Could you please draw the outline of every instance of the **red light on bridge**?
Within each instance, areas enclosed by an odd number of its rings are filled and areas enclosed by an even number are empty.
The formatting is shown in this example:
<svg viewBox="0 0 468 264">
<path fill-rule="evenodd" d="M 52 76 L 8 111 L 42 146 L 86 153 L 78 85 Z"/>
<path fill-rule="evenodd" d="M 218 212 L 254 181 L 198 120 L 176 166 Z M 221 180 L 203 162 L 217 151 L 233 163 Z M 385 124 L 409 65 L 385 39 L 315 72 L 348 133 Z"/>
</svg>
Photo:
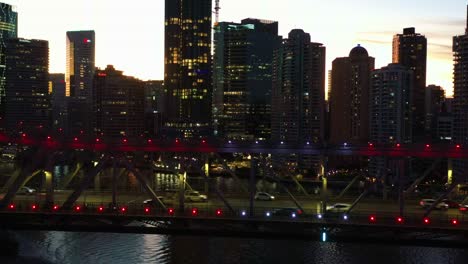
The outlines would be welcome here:
<svg viewBox="0 0 468 264">
<path fill-rule="evenodd" d="M 175 143 L 179 143 L 179 139 L 177 139 L 176 138 Z"/>
<path fill-rule="evenodd" d="M 81 208 L 80 206 L 76 206 L 75 209 L 76 212 L 78 212 L 82 209 Z"/>
<path fill-rule="evenodd" d="M 78 141 L 78 138 L 76 137 L 75 136 L 74 141 Z"/>
<path fill-rule="evenodd" d="M 22 137 L 26 137 L 27 136 L 25 132 L 24 134 L 23 132 Z"/>
<path fill-rule="evenodd" d="M 462 148 L 461 147 L 461 145 L 457 144 L 456 147 L 458 149 Z"/>
<path fill-rule="evenodd" d="M 172 208 L 168 208 L 168 214 L 172 216 L 174 215 L 174 209 Z"/>
<path fill-rule="evenodd" d="M 153 142 L 151 141 L 153 140 L 149 139 L 148 138 L 147 143 L 151 144 Z"/>
<path fill-rule="evenodd" d="M 401 146 L 400 142 L 399 144 L 398 142 L 396 145 L 397 148 L 400 148 Z"/>
<path fill-rule="evenodd" d="M 430 148 L 430 144 L 426 144 L 425 146 L 426 148 Z"/>
<path fill-rule="evenodd" d="M 203 143 L 201 144 L 205 144 L 206 142 L 206 140 L 204 138 L 201 142 Z"/>
<path fill-rule="evenodd" d="M 376 222 L 376 217 L 373 215 L 372 214 L 369 218 L 369 221 L 372 222 Z"/>
<path fill-rule="evenodd" d="M 125 138 L 121 141 L 124 143 L 127 143 L 128 140 Z"/>
<path fill-rule="evenodd" d="M 103 212 L 104 211 L 104 207 L 103 206 L 99 206 L 98 210 L 99 212 Z"/>
<path fill-rule="evenodd" d="M 452 219 L 451 221 L 452 225 L 458 225 L 458 220 L 456 219 Z"/>
<path fill-rule="evenodd" d="M 397 217 L 396 219 L 397 223 L 402 224 L 404 221 L 405 220 L 401 217 Z"/>
<path fill-rule="evenodd" d="M 14 204 L 10 204 L 9 207 L 10 210 L 14 210 L 15 209 L 15 205 Z"/>
<path fill-rule="evenodd" d="M 430 224 L 430 219 L 426 217 L 426 218 L 423 219 L 424 224 Z"/>
<path fill-rule="evenodd" d="M 99 143 L 101 141 L 99 140 L 101 139 L 97 138 L 95 139 L 96 143 Z"/>
<path fill-rule="evenodd" d="M 51 136 L 47 136 L 47 140 L 51 140 Z"/>
<path fill-rule="evenodd" d="M 217 209 L 216 212 L 216 216 L 222 216 L 222 210 L 221 209 Z"/>
<path fill-rule="evenodd" d="M 59 207 L 58 205 L 54 205 L 52 209 L 55 211 L 56 211 L 60 208 Z"/>
<path fill-rule="evenodd" d="M 368 143 L 369 148 L 370 147 L 373 147 L 375 145 L 372 143 Z"/>
<path fill-rule="evenodd" d="M 198 214 L 198 209 L 196 208 L 192 208 L 191 214 L 193 215 L 191 216 L 197 216 Z"/>
<path fill-rule="evenodd" d="M 146 214 L 150 213 L 150 208 L 145 208 L 144 210 Z"/>
<path fill-rule="evenodd" d="M 122 207 L 121 210 L 122 213 L 124 213 L 128 210 L 127 209 L 126 207 Z"/>
<path fill-rule="evenodd" d="M 34 204 L 31 206 L 32 211 L 33 210 L 34 211 L 38 209 L 38 206 Z"/>
</svg>

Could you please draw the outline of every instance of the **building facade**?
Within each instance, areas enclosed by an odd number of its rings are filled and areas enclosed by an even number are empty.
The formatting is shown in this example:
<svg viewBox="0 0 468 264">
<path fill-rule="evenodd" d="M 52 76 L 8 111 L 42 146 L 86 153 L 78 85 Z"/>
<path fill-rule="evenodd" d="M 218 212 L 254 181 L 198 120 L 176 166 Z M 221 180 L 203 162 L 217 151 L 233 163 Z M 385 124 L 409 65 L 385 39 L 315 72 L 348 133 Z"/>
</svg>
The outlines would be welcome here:
<svg viewBox="0 0 468 264">
<path fill-rule="evenodd" d="M 67 127 L 67 99 L 65 91 L 66 87 L 65 82 L 65 74 L 61 73 L 50 73 L 49 76 L 49 91 L 51 102 L 51 106 L 52 114 L 51 112 L 52 120 L 52 129 L 63 129 Z"/>
<path fill-rule="evenodd" d="M 66 69 L 65 78 L 66 88 L 65 92 L 68 100 L 68 127 L 67 131 L 69 135 L 85 134 L 89 136 L 94 134 L 94 130 L 92 110 L 93 98 L 93 80 L 95 68 L 95 31 L 70 31 L 66 33 Z"/>
<path fill-rule="evenodd" d="M 7 63 L 6 72 L 6 109 L 5 114 L 6 128 L 9 133 L 29 132 L 34 133 L 45 131 L 50 127 L 50 111 L 49 88 L 48 84 L 49 80 L 49 50 L 48 41 L 42 40 L 31 40 L 19 38 L 6 40 L 6 47 L 5 51 Z"/>
<path fill-rule="evenodd" d="M 97 136 L 107 139 L 116 140 L 127 138 L 138 138 L 144 133 L 144 82 L 132 77 L 123 75 L 123 71 L 116 71 L 112 65 L 108 65 L 104 70 L 97 69 L 94 78 L 94 105 L 93 109 L 96 117 L 96 128 Z"/>
<path fill-rule="evenodd" d="M 271 135 L 271 98 L 273 53 L 280 45 L 282 39 L 278 35 L 278 22 L 255 19 L 243 19 L 241 23 L 221 22 L 215 27 L 214 42 L 214 58 L 213 113 L 215 129 L 215 134 L 231 139 L 269 139 Z"/>
<path fill-rule="evenodd" d="M 175 0 L 165 0 L 165 75 L 164 79 L 165 89 L 165 107 L 163 115 L 166 134 L 184 137 L 192 137 L 207 136 L 211 134 L 212 90 L 212 60 L 211 56 L 212 0 L 193 0 L 189 1 Z"/>
<path fill-rule="evenodd" d="M 164 88 L 162 80 L 151 80 L 145 82 L 145 100 L 144 104 L 145 112 L 145 134 L 150 137 L 157 136 L 161 136 L 162 122 L 162 114 L 164 107 Z"/>
<path fill-rule="evenodd" d="M 330 105 L 330 143 L 335 144 L 351 143 L 358 144 L 366 144 L 369 140 L 369 109 L 370 77 L 375 65 L 375 59 L 369 56 L 366 49 L 358 45 L 358 46 L 352 49 L 348 57 L 338 58 L 333 61 L 332 66 L 331 86 L 329 99 Z"/>
<path fill-rule="evenodd" d="M 412 98 L 413 102 L 411 108 L 412 108 L 413 122 L 412 127 L 413 141 L 422 141 L 425 137 L 425 122 L 426 118 L 425 105 L 426 71 L 427 59 L 427 40 L 425 36 L 415 32 L 415 28 L 405 28 L 402 34 L 395 35 L 393 39 L 393 54 L 392 59 L 393 63 L 398 63 L 405 66 L 413 71 L 413 77 Z"/>
<path fill-rule="evenodd" d="M 279 143 L 298 145 L 306 144 L 321 143 L 324 137 L 325 83 L 325 47 L 319 43 L 314 43 L 310 41 L 310 35 L 299 29 L 294 29 L 288 34 L 288 39 L 284 39 L 281 45 L 274 55 L 273 72 L 272 101 L 272 141 Z M 314 157 L 303 155 L 297 156 L 290 156 L 287 162 L 296 164 L 298 168 L 308 168 L 318 166 L 318 160 Z"/>
<path fill-rule="evenodd" d="M 17 14 L 14 10 L 13 6 L 4 3 L 0 3 L 0 118 L 4 119 L 5 109 L 5 100 L 6 92 L 5 88 L 6 82 L 6 56 L 5 52 L 6 46 L 6 41 L 11 38 L 17 38 Z M 0 123 L 0 129 L 4 129 L 4 124 Z"/>
<path fill-rule="evenodd" d="M 435 85 L 427 85 L 425 93 L 425 110 L 426 116 L 425 125 L 425 129 L 427 137 L 437 142 L 439 138 L 437 134 L 437 125 L 439 117 L 442 112 L 442 107 L 445 100 L 445 92 L 442 87 Z"/>
</svg>

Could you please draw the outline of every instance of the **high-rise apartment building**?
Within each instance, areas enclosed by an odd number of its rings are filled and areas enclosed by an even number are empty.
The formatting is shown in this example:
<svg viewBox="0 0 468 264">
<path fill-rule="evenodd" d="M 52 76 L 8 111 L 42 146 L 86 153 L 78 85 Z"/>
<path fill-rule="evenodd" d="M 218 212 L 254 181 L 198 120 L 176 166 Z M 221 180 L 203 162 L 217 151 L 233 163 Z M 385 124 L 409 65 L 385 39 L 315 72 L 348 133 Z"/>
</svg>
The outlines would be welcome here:
<svg viewBox="0 0 468 264">
<path fill-rule="evenodd" d="M 435 85 L 427 85 L 425 93 L 425 114 L 426 112 L 425 128 L 427 136 L 434 140 L 438 140 L 437 131 L 437 124 L 439 116 L 442 111 L 442 106 L 445 100 L 445 92 L 442 87 Z"/>
<path fill-rule="evenodd" d="M 348 57 L 338 58 L 333 61 L 332 66 L 332 71 L 330 95 L 329 99 L 330 105 L 330 142 L 333 144 L 347 143 L 366 144 L 369 140 L 369 105 L 370 81 L 371 73 L 375 65 L 375 59 L 369 56 L 366 49 L 359 45 L 352 49 Z"/>
<path fill-rule="evenodd" d="M 371 79 L 370 96 L 370 140 L 375 144 L 381 145 L 386 144 L 390 146 L 400 143 L 410 143 L 412 139 L 411 114 L 411 88 L 413 85 L 413 72 L 406 67 L 399 64 L 391 64 L 380 69 L 373 71 Z M 408 168 L 409 163 L 401 161 L 391 162 L 384 157 L 375 157 L 370 160 L 369 171 L 370 175 L 382 179 L 388 184 L 395 184 L 396 176 L 403 175 L 405 168 Z"/>
<path fill-rule="evenodd" d="M 65 84 L 65 74 L 61 73 L 50 73 L 49 76 L 49 91 L 51 102 L 51 106 L 52 114 L 51 112 L 52 120 L 52 128 L 57 129 L 63 129 L 67 127 L 67 101 L 68 99 L 65 94 L 66 85 Z"/>
<path fill-rule="evenodd" d="M 468 145 L 468 69 L 468 17 L 467 20 L 467 24 L 464 35 L 453 36 L 454 73 L 454 87 L 453 110 L 453 141 L 458 144 Z M 467 171 L 468 167 L 465 160 L 454 160 L 453 165 L 453 177 L 455 182 L 465 182 L 468 180 Z"/>
<path fill-rule="evenodd" d="M 46 130 L 50 124 L 50 105 L 48 88 L 49 76 L 49 50 L 48 41 L 42 40 L 31 40 L 19 38 L 6 40 L 6 47 L 5 51 L 7 63 L 6 72 L 6 107 L 5 118 L 7 130 L 12 133 L 26 131 L 30 131 L 37 132 L 39 128 Z"/>
<path fill-rule="evenodd" d="M 393 39 L 393 63 L 398 63 L 408 68 L 413 71 L 413 85 L 411 94 L 413 102 L 411 106 L 413 125 L 412 123 L 413 130 L 412 132 L 414 141 L 420 141 L 424 139 L 425 117 L 425 99 L 426 77 L 427 51 L 427 40 L 425 36 L 415 32 L 415 28 L 405 28 L 402 34 L 395 35 Z"/>
<path fill-rule="evenodd" d="M 4 3 L 0 3 L 0 66 L 0 118 L 4 118 L 5 110 L 5 99 L 6 93 L 5 89 L 6 81 L 6 56 L 5 52 L 6 46 L 6 40 L 13 38 L 17 38 L 17 14 L 14 10 L 13 6 Z M 4 124 L 0 123 L 0 129 L 4 129 Z"/>
<path fill-rule="evenodd" d="M 214 58 L 213 113 L 215 129 L 215 133 L 229 139 L 269 139 L 271 134 L 271 97 L 273 53 L 281 43 L 281 39 L 278 35 L 278 22 L 255 19 L 243 19 L 241 23 L 221 22 L 215 27 L 214 40 Z"/>
<path fill-rule="evenodd" d="M 145 134 L 150 137 L 155 136 L 160 136 L 160 132 L 162 128 L 162 112 L 164 108 L 164 86 L 162 80 L 151 80 L 145 82 L 145 100 L 144 104 L 145 112 Z"/>
<path fill-rule="evenodd" d="M 104 70 L 96 70 L 94 78 L 94 111 L 96 118 L 96 123 L 95 123 L 97 135 L 107 139 L 118 139 L 126 137 L 132 138 L 136 138 L 142 135 L 144 131 L 144 82 L 133 77 L 123 75 L 123 71 L 116 71 L 112 65 L 108 65 Z"/>
<path fill-rule="evenodd" d="M 324 125 L 325 77 L 326 73 L 325 68 L 325 47 L 319 43 L 314 43 L 310 41 L 310 35 L 299 29 L 293 29 L 275 53 L 273 67 L 272 106 L 272 140 L 276 142 L 282 142 L 285 144 L 293 144 L 322 143 L 324 136 Z M 315 159 L 310 156 L 304 155 L 290 157 L 289 163 L 297 163 L 298 168 L 308 168 L 318 165 L 317 159 Z"/>
<path fill-rule="evenodd" d="M 66 95 L 68 97 L 68 133 L 71 135 L 83 134 L 88 135 L 93 135 L 93 117 L 92 113 L 93 91 L 93 79 L 95 68 L 95 31 L 70 31 L 66 33 L 66 72 L 65 76 L 66 90 Z"/>
<path fill-rule="evenodd" d="M 212 90 L 211 36 L 212 0 L 192 0 L 188 1 L 176 0 L 165 0 L 165 76 L 164 80 L 165 88 L 165 107 L 164 116 L 166 133 L 178 136 L 191 137 L 202 136 L 211 134 Z"/>
</svg>

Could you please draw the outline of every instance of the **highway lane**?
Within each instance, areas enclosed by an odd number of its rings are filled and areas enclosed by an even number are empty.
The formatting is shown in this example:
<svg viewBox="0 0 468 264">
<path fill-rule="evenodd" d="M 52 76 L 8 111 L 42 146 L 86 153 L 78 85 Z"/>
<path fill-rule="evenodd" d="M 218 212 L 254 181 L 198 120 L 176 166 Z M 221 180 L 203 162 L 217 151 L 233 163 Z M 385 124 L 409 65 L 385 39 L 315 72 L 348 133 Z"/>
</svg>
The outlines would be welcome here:
<svg viewBox="0 0 468 264">
<path fill-rule="evenodd" d="M 364 199 L 354 207 L 351 214 L 388 214 L 399 215 L 399 205 L 397 201 L 386 201 L 374 199 Z M 279 208 L 292 208 L 297 206 L 289 197 L 281 196 L 272 201 L 253 201 L 257 211 L 266 211 Z M 99 193 L 93 192 L 84 192 L 80 197 L 76 203 L 78 204 L 99 205 L 107 205 L 112 202 L 112 195 L 108 192 Z M 143 201 L 150 197 L 143 193 L 130 194 L 126 193 L 117 195 L 116 200 L 119 205 L 143 206 Z M 225 207 L 222 200 L 211 194 L 207 202 L 185 202 L 185 207 L 196 207 L 201 209 L 212 210 Z M 320 212 L 321 205 L 321 201 L 319 197 L 315 196 L 310 198 L 302 197 L 297 198 L 299 205 L 303 208 L 306 213 L 313 214 Z M 17 195 L 14 199 L 14 203 L 42 203 L 45 199 L 45 193 L 37 193 L 30 195 Z M 249 200 L 247 195 L 244 197 L 226 197 L 227 200 L 232 207 L 240 210 L 249 208 Z M 417 214 L 423 215 L 425 210 L 418 205 L 419 200 L 406 200 L 404 209 L 406 214 Z M 458 209 L 450 209 L 448 210 L 434 210 L 430 215 L 442 217 L 453 217 L 462 215 Z M 178 198 L 177 194 L 173 194 L 164 196 L 164 202 L 167 206 L 178 207 Z M 59 204 L 63 203 L 71 193 L 70 191 L 54 192 L 54 199 Z M 352 204 L 352 199 L 344 199 L 337 201 L 330 199 L 326 205 L 331 205 L 337 202 Z M 4 196 L 0 193 L 0 198 Z"/>
</svg>

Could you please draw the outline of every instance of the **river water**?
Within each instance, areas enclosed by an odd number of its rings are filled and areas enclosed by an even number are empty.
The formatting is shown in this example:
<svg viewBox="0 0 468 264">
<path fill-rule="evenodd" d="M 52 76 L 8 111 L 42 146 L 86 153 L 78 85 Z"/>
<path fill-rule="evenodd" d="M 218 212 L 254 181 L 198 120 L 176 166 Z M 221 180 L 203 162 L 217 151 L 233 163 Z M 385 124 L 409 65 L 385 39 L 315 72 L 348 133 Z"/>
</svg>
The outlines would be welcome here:
<svg viewBox="0 0 468 264">
<path fill-rule="evenodd" d="M 423 247 L 405 247 L 385 245 L 337 243 L 310 241 L 297 241 L 210 237 L 198 237 L 162 235 L 58 232 L 52 231 L 18 231 L 13 233 L 20 244 L 20 256 L 14 259 L 0 258 L 0 263 L 57 263 L 61 264 L 74 263 L 126 263 L 179 263 L 183 264 L 200 263 L 310 263 L 322 264 L 367 263 L 391 264 L 402 263 L 444 263 L 468 263 L 468 249 L 435 248 Z"/>
</svg>

